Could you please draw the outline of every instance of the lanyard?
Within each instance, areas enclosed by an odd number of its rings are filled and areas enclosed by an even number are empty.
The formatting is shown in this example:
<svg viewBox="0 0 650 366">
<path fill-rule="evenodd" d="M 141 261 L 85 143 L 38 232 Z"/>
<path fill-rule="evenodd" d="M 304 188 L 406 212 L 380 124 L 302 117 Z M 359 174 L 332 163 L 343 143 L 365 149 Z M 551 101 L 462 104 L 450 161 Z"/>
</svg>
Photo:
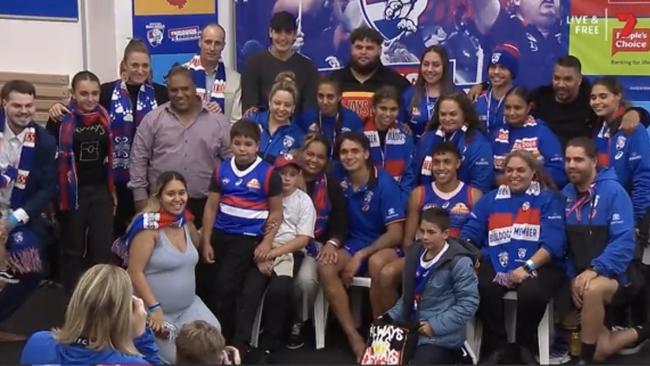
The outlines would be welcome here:
<svg viewBox="0 0 650 366">
<path fill-rule="evenodd" d="M 336 126 L 339 119 L 339 111 L 337 111 L 334 121 L 332 142 L 336 142 L 338 132 Z M 319 108 L 318 115 L 318 127 L 319 131 L 318 132 L 323 134 L 326 135 L 326 132 L 324 131 L 322 119 L 322 113 Z M 335 144 L 330 144 L 330 156 L 333 156 L 335 147 L 333 145 Z"/>
<path fill-rule="evenodd" d="M 487 116 L 486 120 L 487 130 L 490 131 L 492 126 L 491 115 L 492 109 L 491 111 L 491 106 L 493 98 L 492 94 L 492 90 L 491 88 L 488 94 L 487 111 Z M 499 116 L 498 115 L 498 112 L 506 96 L 502 96 L 499 100 L 497 105 L 496 108 L 495 115 Z"/>
</svg>

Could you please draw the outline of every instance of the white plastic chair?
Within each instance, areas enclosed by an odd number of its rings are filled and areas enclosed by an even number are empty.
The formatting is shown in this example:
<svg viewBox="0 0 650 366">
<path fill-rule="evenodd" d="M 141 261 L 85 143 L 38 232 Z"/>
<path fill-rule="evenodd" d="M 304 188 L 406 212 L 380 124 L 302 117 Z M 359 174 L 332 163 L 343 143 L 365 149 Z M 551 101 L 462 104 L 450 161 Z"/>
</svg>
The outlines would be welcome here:
<svg viewBox="0 0 650 366">
<path fill-rule="evenodd" d="M 551 298 L 546 307 L 545 312 L 538 326 L 538 337 L 539 359 L 540 364 L 547 365 L 550 363 L 550 344 L 553 334 L 554 327 L 553 312 L 553 299 Z M 506 330 L 508 337 L 508 342 L 513 343 L 516 339 L 516 310 L 517 292 L 513 291 L 509 291 L 503 297 L 505 309 L 504 313 L 505 317 Z M 468 345 L 475 354 L 479 360 L 482 341 L 482 325 L 477 317 L 467 324 L 466 336 Z"/>
<path fill-rule="evenodd" d="M 649 247 L 645 247 L 643 252 L 642 259 L 642 263 L 646 265 L 650 265 L 650 245 Z"/>
<path fill-rule="evenodd" d="M 328 314 L 329 308 L 329 304 L 324 293 L 324 290 L 321 285 L 316 297 L 314 307 L 314 323 L 316 339 L 316 349 L 321 349 L 325 347 L 325 337 Z M 350 300 L 352 308 L 352 312 L 356 326 L 359 327 L 361 322 L 361 316 L 363 295 L 361 290 L 364 288 L 370 288 L 371 284 L 371 278 L 367 277 L 354 277 L 350 289 Z"/>
</svg>

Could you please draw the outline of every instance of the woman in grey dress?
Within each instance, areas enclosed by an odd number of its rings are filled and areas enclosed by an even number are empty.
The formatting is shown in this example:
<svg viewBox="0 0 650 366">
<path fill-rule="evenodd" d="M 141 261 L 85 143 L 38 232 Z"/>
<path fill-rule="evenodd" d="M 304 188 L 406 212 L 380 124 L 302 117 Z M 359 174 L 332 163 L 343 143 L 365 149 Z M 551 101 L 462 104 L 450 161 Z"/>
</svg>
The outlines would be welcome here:
<svg viewBox="0 0 650 366">
<path fill-rule="evenodd" d="M 160 175 L 156 186 L 142 214 L 136 216 L 128 232 L 133 232 L 139 229 L 130 242 L 128 248 L 128 271 L 137 293 L 144 301 L 148 309 L 150 325 L 156 334 L 161 358 L 170 363 L 175 363 L 175 348 L 172 330 L 179 329 L 183 324 L 202 319 L 221 330 L 219 322 L 195 292 L 195 267 L 199 258 L 196 246 L 198 242 L 198 233 L 192 221 L 191 214 L 185 209 L 188 198 L 185 180 L 181 174 L 174 172 L 166 172 Z"/>
</svg>

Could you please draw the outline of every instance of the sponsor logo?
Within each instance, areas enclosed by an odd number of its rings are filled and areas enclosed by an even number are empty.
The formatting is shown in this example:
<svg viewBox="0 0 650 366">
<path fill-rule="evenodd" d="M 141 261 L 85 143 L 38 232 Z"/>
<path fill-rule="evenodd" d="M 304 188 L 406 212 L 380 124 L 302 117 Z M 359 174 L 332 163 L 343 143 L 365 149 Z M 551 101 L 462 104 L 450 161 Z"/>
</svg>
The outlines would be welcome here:
<svg viewBox="0 0 650 366">
<path fill-rule="evenodd" d="M 249 189 L 260 189 L 261 187 L 260 183 L 257 179 L 253 178 L 253 179 L 249 181 L 246 185 Z"/>
<path fill-rule="evenodd" d="M 190 27 L 177 28 L 169 29 L 167 33 L 169 39 L 173 42 L 179 42 L 194 41 L 200 38 L 200 26 L 188 26 Z"/>
<path fill-rule="evenodd" d="M 461 202 L 462 203 L 458 203 L 451 208 L 450 213 L 450 214 L 463 215 L 467 215 L 470 211 L 468 207 L 463 203 Z"/>
</svg>

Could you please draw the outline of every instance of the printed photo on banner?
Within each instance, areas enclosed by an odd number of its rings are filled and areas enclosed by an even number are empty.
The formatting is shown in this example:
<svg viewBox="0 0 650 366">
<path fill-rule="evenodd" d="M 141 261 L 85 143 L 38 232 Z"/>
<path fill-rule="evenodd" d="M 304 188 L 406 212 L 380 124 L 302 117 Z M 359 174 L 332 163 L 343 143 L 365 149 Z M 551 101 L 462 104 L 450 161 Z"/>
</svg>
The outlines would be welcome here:
<svg viewBox="0 0 650 366">
<path fill-rule="evenodd" d="M 236 2 L 237 24 L 237 64 L 241 67 L 247 56 L 269 47 L 268 24 L 273 12 L 288 11 L 296 15 L 298 22 L 298 40 L 295 45 L 296 50 L 309 57 L 322 72 L 335 69 L 347 65 L 350 46 L 349 41 L 350 32 L 363 24 L 378 30 L 384 38 L 382 63 L 392 66 L 407 76 L 416 73 L 420 57 L 426 48 L 435 45 L 441 45 L 447 48 L 454 73 L 454 81 L 459 86 L 472 85 L 485 79 L 489 56 L 494 47 L 503 43 L 514 43 L 520 50 L 521 74 L 528 75 L 520 81 L 529 87 L 547 84 L 551 77 L 554 59 L 568 51 L 568 29 L 566 21 L 569 8 L 569 0 L 339 0 L 240 0 Z"/>
</svg>

